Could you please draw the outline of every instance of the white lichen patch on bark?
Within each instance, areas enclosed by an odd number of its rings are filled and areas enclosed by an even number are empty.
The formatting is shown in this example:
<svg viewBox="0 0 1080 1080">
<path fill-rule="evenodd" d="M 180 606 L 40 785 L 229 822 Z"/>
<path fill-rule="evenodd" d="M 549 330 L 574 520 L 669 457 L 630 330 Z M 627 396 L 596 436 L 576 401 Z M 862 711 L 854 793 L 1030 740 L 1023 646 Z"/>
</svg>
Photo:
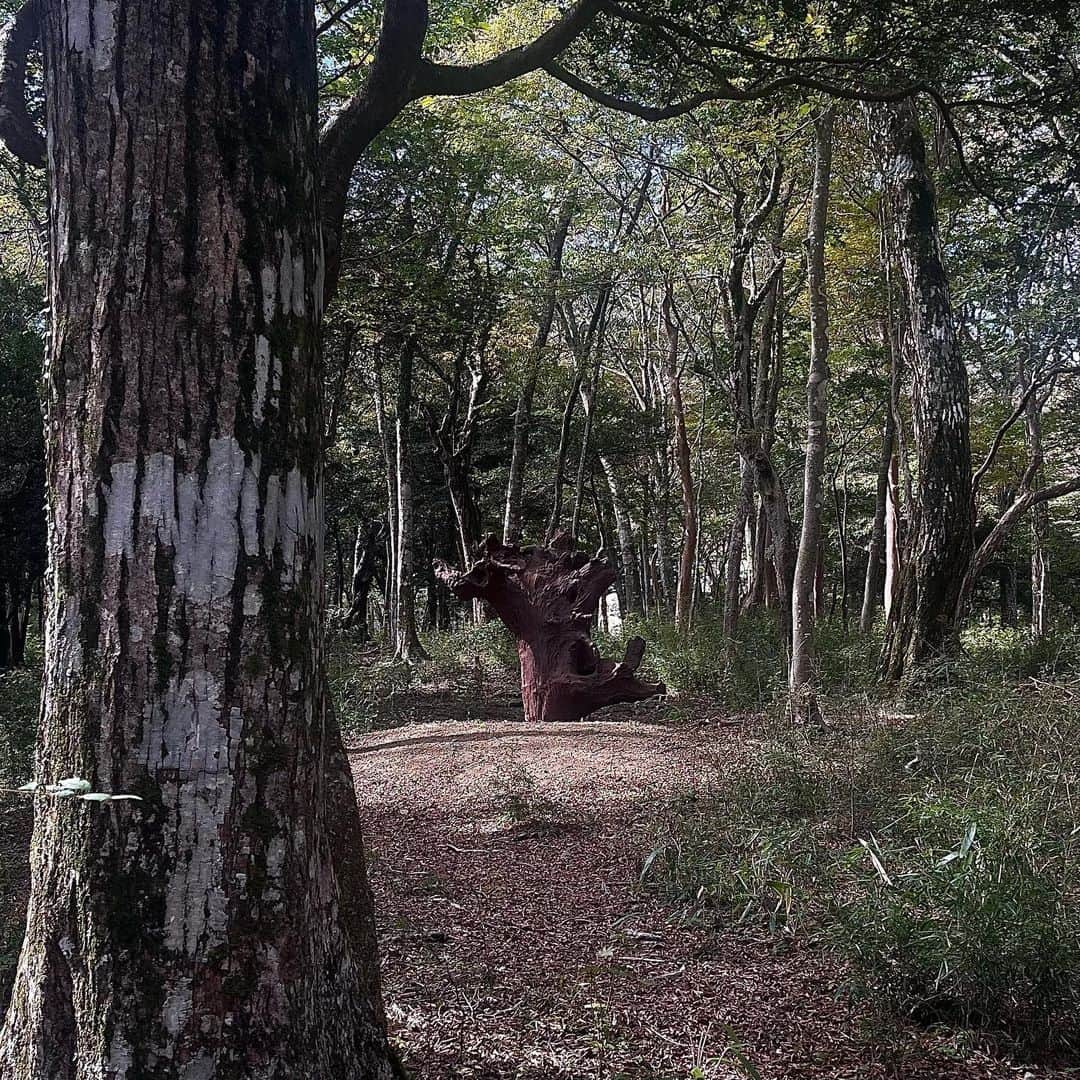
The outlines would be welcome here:
<svg viewBox="0 0 1080 1080">
<path fill-rule="evenodd" d="M 223 715 L 218 682 L 209 672 L 196 669 L 171 682 L 162 702 L 153 705 L 145 739 L 148 756 L 157 758 L 157 773 L 163 777 L 166 799 L 177 819 L 175 843 L 187 856 L 177 861 L 166 891 L 165 945 L 193 957 L 200 949 L 224 941 L 228 921 L 227 898 L 221 879 L 221 828 L 231 808 L 240 732 L 230 730 L 231 716 Z"/>
<path fill-rule="evenodd" d="M 111 484 L 103 491 L 106 509 L 104 530 L 105 556 L 123 555 L 130 558 L 133 552 L 137 464 L 134 462 L 114 463 L 111 468 Z"/>
<path fill-rule="evenodd" d="M 255 380 L 252 401 L 252 414 L 256 423 L 261 423 L 264 417 L 264 408 L 266 401 L 266 396 L 272 361 L 269 340 L 264 336 L 260 335 L 255 338 Z"/>
</svg>

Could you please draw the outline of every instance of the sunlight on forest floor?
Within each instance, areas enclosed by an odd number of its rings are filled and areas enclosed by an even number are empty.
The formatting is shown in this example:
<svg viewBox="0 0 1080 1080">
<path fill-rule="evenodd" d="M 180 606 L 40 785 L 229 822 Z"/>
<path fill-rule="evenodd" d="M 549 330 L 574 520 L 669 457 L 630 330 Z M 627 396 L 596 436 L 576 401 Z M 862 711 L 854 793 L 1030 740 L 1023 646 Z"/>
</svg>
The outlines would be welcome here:
<svg viewBox="0 0 1080 1080">
<path fill-rule="evenodd" d="M 395 1037 L 420 1078 L 714 1080 L 733 1078 L 1002 1078 L 1023 1075 L 1013 1064 L 983 1054 L 977 1039 L 888 1022 L 847 995 L 844 967 L 805 936 L 779 936 L 743 926 L 693 918 L 663 893 L 640 886 L 659 817 L 673 797 L 705 797 L 716 781 L 769 743 L 764 718 L 726 726 L 706 703 L 611 709 L 584 723 L 525 729 L 496 699 L 490 719 L 466 689 L 457 702 L 469 718 L 447 718 L 445 695 L 398 700 L 412 722 L 352 739 L 353 768 L 364 812 L 382 935 L 387 1003 Z M 437 719 L 423 720 L 425 699 Z M 1030 1076 L 1066 1075 L 1034 1070 Z"/>
</svg>

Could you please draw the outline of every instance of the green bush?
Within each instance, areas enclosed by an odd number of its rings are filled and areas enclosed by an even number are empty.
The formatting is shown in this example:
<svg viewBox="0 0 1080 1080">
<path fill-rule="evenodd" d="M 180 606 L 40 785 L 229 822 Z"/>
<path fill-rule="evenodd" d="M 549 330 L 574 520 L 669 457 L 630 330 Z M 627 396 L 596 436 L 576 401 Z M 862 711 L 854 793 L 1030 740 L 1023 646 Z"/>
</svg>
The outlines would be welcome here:
<svg viewBox="0 0 1080 1080">
<path fill-rule="evenodd" d="M 1009 1032 L 1018 1042 L 1051 1044 L 1075 1042 L 1080 1011 L 1080 937 L 1070 910 L 1067 876 L 1071 842 L 1040 833 L 1034 835 L 1023 821 L 1011 821 L 986 803 L 975 799 L 966 804 L 913 800 L 901 837 L 872 840 L 849 856 L 855 873 L 867 866 L 866 856 L 873 854 L 870 873 L 863 873 L 837 907 L 837 921 L 831 931 L 835 943 L 850 960 L 858 988 L 924 1022 L 944 1021 Z M 982 811 L 983 822 L 966 819 Z"/>
<path fill-rule="evenodd" d="M 729 763 L 708 797 L 681 796 L 668 807 L 643 868 L 642 881 L 681 901 L 688 917 L 736 922 L 789 935 L 804 934 L 843 958 L 853 991 L 923 1022 L 946 1022 L 996 1031 L 1020 1044 L 1080 1048 L 1080 925 L 1074 915 L 1080 895 L 1076 870 L 1080 841 L 1073 800 L 1080 769 L 1080 685 L 1036 683 L 1006 688 L 984 670 L 982 682 L 946 689 L 918 715 L 852 709 L 848 703 L 826 702 L 832 728 L 815 732 L 775 721 L 752 733 L 739 763 Z"/>
<path fill-rule="evenodd" d="M 0 787 L 16 787 L 30 779 L 33 771 L 33 757 L 40 702 L 41 661 L 39 643 L 33 639 L 27 642 L 28 664 L 24 667 L 0 670 Z"/>
</svg>

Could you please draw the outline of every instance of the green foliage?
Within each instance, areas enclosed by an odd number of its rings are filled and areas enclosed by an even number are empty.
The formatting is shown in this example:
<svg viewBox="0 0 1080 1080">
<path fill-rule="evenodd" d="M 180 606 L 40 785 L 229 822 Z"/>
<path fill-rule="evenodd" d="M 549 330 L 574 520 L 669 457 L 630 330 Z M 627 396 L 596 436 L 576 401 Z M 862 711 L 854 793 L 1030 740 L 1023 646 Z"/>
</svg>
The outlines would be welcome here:
<svg viewBox="0 0 1080 1080">
<path fill-rule="evenodd" d="M 492 693 L 511 694 L 518 690 L 518 667 L 514 640 L 499 621 L 489 621 L 479 624 L 468 624 L 456 630 L 424 635 L 424 643 L 431 660 L 408 664 L 390 659 L 375 645 L 361 643 L 355 633 L 338 627 L 329 635 L 328 672 L 331 691 L 341 727 L 348 734 L 356 734 L 408 722 L 420 701 L 434 694 L 465 691 L 464 696 L 477 702 L 477 711 Z"/>
<path fill-rule="evenodd" d="M 0 670 L 0 787 L 12 788 L 22 784 L 32 775 L 34 746 L 38 720 L 40 697 L 40 649 L 37 641 L 32 638 L 27 642 L 28 664 L 23 667 Z"/>
<path fill-rule="evenodd" d="M 595 633 L 596 644 L 603 655 L 621 656 L 630 637 L 637 635 L 643 637 L 647 644 L 644 667 L 649 678 L 656 677 L 664 681 L 672 692 L 690 694 L 724 694 L 726 700 L 736 699 L 757 703 L 769 700 L 774 682 L 772 670 L 776 652 L 775 637 L 765 626 L 748 622 L 735 648 L 729 650 L 719 614 L 709 608 L 697 618 L 688 636 L 680 635 L 668 618 L 626 619 L 615 633 Z M 756 654 L 756 662 L 746 662 Z"/>
<path fill-rule="evenodd" d="M 480 623 L 468 623 L 453 632 L 441 632 L 433 636 L 428 646 L 435 677 L 440 680 L 459 685 L 471 680 L 481 687 L 516 688 L 518 679 L 518 661 L 515 642 L 511 634 L 499 620 L 491 619 Z"/>
<path fill-rule="evenodd" d="M 911 716 L 825 701 L 830 730 L 810 732 L 776 721 L 755 732 L 736 768 L 727 763 L 717 789 L 675 800 L 658 826 L 655 846 L 643 865 L 642 882 L 679 900 L 688 919 L 739 923 L 785 936 L 804 935 L 835 952 L 848 968 L 852 991 L 921 1022 L 950 1022 L 998 1032 L 1019 1044 L 1076 1048 L 1080 1031 L 1080 928 L 1072 914 L 1080 897 L 1075 870 L 1080 844 L 1072 787 L 1080 767 L 1080 685 L 1073 681 L 1007 686 L 999 681 L 992 648 L 971 656 L 964 687 L 944 691 Z"/>
</svg>

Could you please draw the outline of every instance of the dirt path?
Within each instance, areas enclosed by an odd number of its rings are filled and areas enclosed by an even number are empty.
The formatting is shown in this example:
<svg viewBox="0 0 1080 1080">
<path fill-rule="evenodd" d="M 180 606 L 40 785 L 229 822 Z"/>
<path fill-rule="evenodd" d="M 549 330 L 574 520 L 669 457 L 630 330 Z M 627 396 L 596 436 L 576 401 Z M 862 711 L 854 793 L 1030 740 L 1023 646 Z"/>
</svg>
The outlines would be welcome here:
<svg viewBox="0 0 1080 1080">
<path fill-rule="evenodd" d="M 1021 1077 L 1024 1072 L 964 1051 L 962 1058 L 923 1032 L 875 1032 L 839 995 L 840 976 L 810 947 L 786 947 L 733 930 L 720 935 L 682 924 L 671 904 L 637 889 L 641 863 L 659 806 L 674 793 L 702 787 L 737 747 L 735 731 L 695 731 L 644 720 L 636 709 L 615 718 L 573 725 L 530 726 L 507 721 L 418 723 L 356 739 L 352 760 L 367 826 L 382 938 L 387 1003 L 394 1033 L 415 1076 L 424 1080 L 619 1080 L 725 1080 L 738 1077 L 926 1080 Z"/>
</svg>

